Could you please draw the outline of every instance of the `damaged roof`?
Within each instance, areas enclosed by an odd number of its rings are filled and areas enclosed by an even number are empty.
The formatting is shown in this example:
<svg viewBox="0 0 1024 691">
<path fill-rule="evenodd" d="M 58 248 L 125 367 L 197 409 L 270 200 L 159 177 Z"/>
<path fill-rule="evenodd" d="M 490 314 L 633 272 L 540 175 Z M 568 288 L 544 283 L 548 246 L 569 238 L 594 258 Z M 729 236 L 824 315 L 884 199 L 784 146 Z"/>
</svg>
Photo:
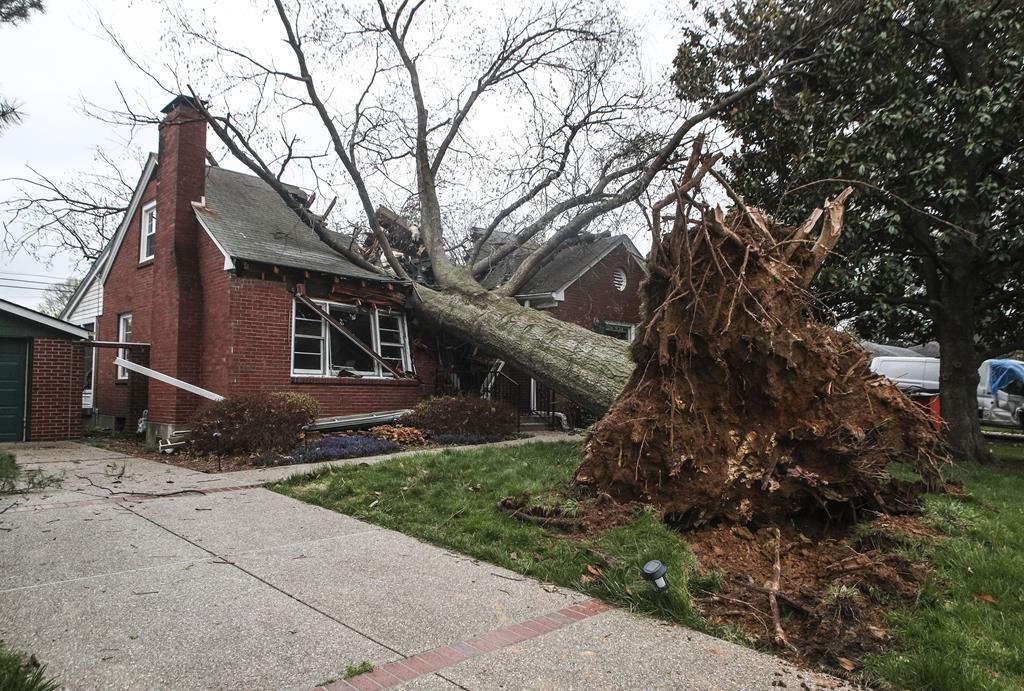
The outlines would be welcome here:
<svg viewBox="0 0 1024 691">
<path fill-rule="evenodd" d="M 312 229 L 303 223 L 272 188 L 258 177 L 217 167 L 207 167 L 205 206 L 193 205 L 198 218 L 224 252 L 234 260 L 244 260 L 299 269 L 319 271 L 349 277 L 380 281 L 396 281 L 393 277 L 382 276 L 357 266 L 333 251 L 318 238 Z M 307 194 L 299 188 L 285 185 L 292 193 L 305 199 Z M 336 234 L 344 242 L 353 242 L 349 236 Z"/>
<path fill-rule="evenodd" d="M 563 289 L 576 280 L 606 255 L 621 244 L 643 264 L 642 257 L 627 235 L 583 235 L 577 241 L 565 244 L 548 259 L 533 276 L 519 289 L 518 294 L 523 296 L 553 293 Z M 517 250 L 493 267 L 480 281 L 487 289 L 496 287 L 508 279 L 519 265 L 531 252 L 534 247 Z M 489 241 L 485 247 L 485 252 L 493 243 Z M 504 240 L 499 238 L 498 243 Z"/>
</svg>

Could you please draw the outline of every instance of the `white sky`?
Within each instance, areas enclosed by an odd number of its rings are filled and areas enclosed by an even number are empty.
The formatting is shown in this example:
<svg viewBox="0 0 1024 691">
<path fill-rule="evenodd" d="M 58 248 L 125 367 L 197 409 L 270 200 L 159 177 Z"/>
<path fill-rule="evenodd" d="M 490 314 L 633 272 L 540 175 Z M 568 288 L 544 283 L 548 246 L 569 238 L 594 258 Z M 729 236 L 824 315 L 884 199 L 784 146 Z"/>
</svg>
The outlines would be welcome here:
<svg viewBox="0 0 1024 691">
<path fill-rule="evenodd" d="M 83 111 L 83 98 L 110 109 L 121 105 L 117 87 L 126 92 L 133 103 L 145 103 L 156 113 L 169 98 L 136 69 L 107 40 L 100 25 L 100 18 L 128 43 L 134 54 L 158 56 L 165 25 L 157 3 L 140 0 L 47 0 L 45 14 L 34 14 L 29 21 L 14 27 L 0 27 L 0 94 L 23 105 L 26 121 L 0 135 L 0 199 L 12 194 L 11 184 L 4 179 L 28 175 L 27 165 L 56 180 L 93 168 L 97 146 L 116 158 L 124 157 L 130 144 L 144 151 L 156 151 L 156 127 L 138 132 L 134 142 L 128 142 L 129 131 L 88 117 Z M 677 20 L 685 11 L 686 1 L 621 0 L 624 15 L 640 28 L 645 61 L 654 75 L 667 73 L 675 50 Z M 73 259 L 67 256 L 56 256 L 40 261 L 22 252 L 14 256 L 0 253 L 0 297 L 35 308 L 46 283 L 58 281 L 75 273 Z M 232 33 L 240 31 L 256 40 L 273 40 L 277 27 L 264 14 L 269 1 L 223 0 L 180 0 L 181 4 L 232 22 Z M 514 7 L 515 2 L 503 2 L 494 7 Z M 134 180 L 137 168 L 129 173 Z"/>
</svg>

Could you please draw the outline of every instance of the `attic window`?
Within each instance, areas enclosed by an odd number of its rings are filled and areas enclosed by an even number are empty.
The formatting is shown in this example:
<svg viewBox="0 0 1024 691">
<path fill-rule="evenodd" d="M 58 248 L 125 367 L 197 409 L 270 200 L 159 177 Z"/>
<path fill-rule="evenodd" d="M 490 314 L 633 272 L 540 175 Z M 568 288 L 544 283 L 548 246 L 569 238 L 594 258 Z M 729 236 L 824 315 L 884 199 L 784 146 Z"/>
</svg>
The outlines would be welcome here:
<svg viewBox="0 0 1024 691">
<path fill-rule="evenodd" d="M 625 290 L 627 286 L 627 276 L 624 270 L 620 268 L 621 269 L 616 269 L 613 275 L 613 283 L 616 289 L 621 292 Z"/>
<path fill-rule="evenodd" d="M 155 253 L 156 215 L 156 203 L 152 202 L 143 207 L 141 218 L 140 252 L 139 261 L 142 262 L 153 258 Z"/>
</svg>

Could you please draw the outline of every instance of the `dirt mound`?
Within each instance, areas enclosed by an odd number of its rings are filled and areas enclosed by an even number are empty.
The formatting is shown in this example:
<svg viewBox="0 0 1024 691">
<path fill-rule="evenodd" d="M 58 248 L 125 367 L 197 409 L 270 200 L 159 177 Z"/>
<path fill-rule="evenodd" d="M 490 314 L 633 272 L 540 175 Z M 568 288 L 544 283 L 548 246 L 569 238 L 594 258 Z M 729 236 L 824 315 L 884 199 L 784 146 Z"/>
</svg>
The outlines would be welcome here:
<svg viewBox="0 0 1024 691">
<path fill-rule="evenodd" d="M 794 526 L 781 530 L 779 590 L 777 600 L 789 646 L 779 648 L 788 658 L 813 666 L 854 671 L 865 654 L 884 648 L 889 638 L 884 616 L 895 605 L 912 605 L 926 577 L 926 568 L 899 555 L 872 547 L 871 540 L 852 540 L 839 537 L 809 537 Z M 715 575 L 719 585 L 694 597 L 710 623 L 734 625 L 759 642 L 768 646 L 776 643 L 768 591 L 774 568 L 774 544 L 767 528 L 753 533 L 744 526 L 721 526 L 691 531 L 686 537 L 706 576 Z M 884 542 L 930 537 L 929 530 L 912 519 L 894 522 L 884 516 L 870 526 L 866 534 Z"/>
<path fill-rule="evenodd" d="M 636 501 L 657 505 L 669 521 L 685 528 L 716 524 L 781 524 L 791 516 L 816 515 L 828 521 L 853 522 L 863 510 L 893 513 L 911 510 L 923 488 L 889 478 L 885 468 L 897 459 L 912 463 L 929 488 L 941 489 L 939 440 L 924 412 L 888 381 L 868 371 L 869 356 L 850 335 L 816 321 L 807 287 L 840 235 L 846 191 L 796 228 L 777 223 L 733 194 L 736 205 L 728 215 L 695 199 L 694 191 L 715 160 L 697 161 L 696 148 L 687 173 L 674 195 L 655 207 L 655 229 L 660 226 L 660 208 L 674 201 L 677 206 L 672 230 L 662 238 L 656 231 L 644 291 L 644 316 L 631 352 L 637 368 L 621 395 L 587 440 L 576 483 L 621 502 Z"/>
</svg>

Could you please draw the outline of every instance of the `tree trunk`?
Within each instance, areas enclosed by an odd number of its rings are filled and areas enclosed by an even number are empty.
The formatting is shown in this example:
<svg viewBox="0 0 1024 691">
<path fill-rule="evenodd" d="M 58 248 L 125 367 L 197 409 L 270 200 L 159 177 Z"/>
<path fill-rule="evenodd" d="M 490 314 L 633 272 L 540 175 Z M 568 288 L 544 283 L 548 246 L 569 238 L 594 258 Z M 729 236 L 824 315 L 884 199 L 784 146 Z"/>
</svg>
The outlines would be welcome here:
<svg viewBox="0 0 1024 691">
<path fill-rule="evenodd" d="M 484 290 L 460 290 L 449 288 L 442 292 L 417 285 L 415 311 L 426 321 L 453 335 L 475 344 L 491 354 L 528 373 L 547 386 L 598 415 L 604 413 L 619 394 L 634 367 L 625 343 L 555 318 L 546 313 L 523 306 L 511 298 L 503 298 Z"/>
<path fill-rule="evenodd" d="M 940 372 L 941 409 L 945 428 L 945 440 L 954 456 L 962 460 L 982 460 L 988 457 L 982 442 L 978 413 L 977 389 L 979 381 L 978 368 L 979 364 L 973 337 L 975 332 L 974 297 L 972 279 L 968 276 L 947 277 L 943 282 L 941 290 L 942 313 L 937 319 L 941 357 Z"/>
</svg>

